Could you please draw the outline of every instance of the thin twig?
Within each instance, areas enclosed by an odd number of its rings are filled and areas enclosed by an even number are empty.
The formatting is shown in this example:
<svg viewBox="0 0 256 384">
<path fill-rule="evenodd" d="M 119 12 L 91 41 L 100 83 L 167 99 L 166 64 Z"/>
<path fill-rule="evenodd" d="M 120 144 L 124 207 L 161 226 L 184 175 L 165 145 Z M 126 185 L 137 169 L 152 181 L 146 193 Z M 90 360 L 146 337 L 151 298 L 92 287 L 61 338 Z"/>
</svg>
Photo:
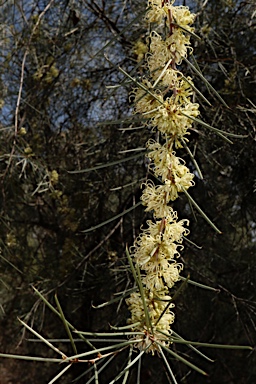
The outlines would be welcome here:
<svg viewBox="0 0 256 384">
<path fill-rule="evenodd" d="M 37 21 L 32 31 L 23 56 L 21 68 L 20 82 L 17 100 L 15 109 L 14 124 L 14 138 L 12 148 L 10 155 L 5 172 L 4 171 L 3 179 L 4 181 L 6 174 L 7 174 L 10 167 L 14 152 L 16 143 L 16 139 L 18 132 L 18 117 L 20 108 L 21 98 L 24 80 L 25 65 L 27 56 L 29 53 L 30 46 L 32 39 L 41 20 L 50 7 L 54 1 L 55 0 L 50 0 L 50 1 L 38 17 Z"/>
</svg>

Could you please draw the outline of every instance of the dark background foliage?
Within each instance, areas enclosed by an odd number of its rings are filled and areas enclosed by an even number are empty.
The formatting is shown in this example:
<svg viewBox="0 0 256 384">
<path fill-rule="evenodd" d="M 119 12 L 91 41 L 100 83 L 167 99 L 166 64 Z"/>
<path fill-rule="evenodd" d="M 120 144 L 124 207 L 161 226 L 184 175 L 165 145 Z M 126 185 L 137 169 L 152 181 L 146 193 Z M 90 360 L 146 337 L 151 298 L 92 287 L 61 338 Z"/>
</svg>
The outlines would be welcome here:
<svg viewBox="0 0 256 384">
<path fill-rule="evenodd" d="M 124 302 L 96 310 L 90 304 L 99 304 L 112 298 L 114 294 L 132 286 L 132 278 L 128 270 L 125 254 L 126 244 L 131 245 L 141 226 L 149 217 L 138 204 L 141 192 L 140 185 L 147 176 L 147 166 L 141 149 L 152 135 L 139 119 L 135 122 L 129 97 L 133 85 L 117 68 L 122 68 L 134 76 L 141 76 L 132 47 L 136 40 L 147 36 L 147 26 L 140 21 L 146 5 L 138 1 L 51 1 L 49 9 L 42 14 L 48 2 L 32 0 L 27 2 L 1 1 L 0 56 L 0 102 L 2 106 L 0 118 L 1 225 L 0 236 L 0 306 L 1 352 L 55 357 L 54 353 L 41 344 L 26 341 L 33 336 L 21 329 L 17 315 L 48 338 L 67 338 L 61 321 L 41 303 L 30 285 L 36 286 L 53 304 L 56 291 L 68 320 L 78 329 L 96 331 L 109 329 L 108 323 L 124 326 L 129 315 Z M 188 66 L 181 68 L 194 78 L 195 84 L 211 102 L 211 108 L 202 102 L 201 118 L 208 123 L 231 133 L 243 135 L 242 139 L 232 138 L 232 145 L 209 130 L 198 125 L 190 133 L 190 148 L 199 163 L 204 179 L 196 178 L 196 186 L 191 191 L 191 195 L 222 232 L 219 236 L 190 205 L 184 195 L 174 204 L 181 218 L 190 218 L 190 238 L 198 247 L 186 242 L 182 256 L 185 266 L 183 276 L 212 287 L 217 291 L 210 291 L 188 284 L 176 300 L 174 330 L 188 340 L 229 344 L 255 344 L 256 298 L 255 263 L 256 219 L 255 200 L 256 178 L 255 125 L 256 101 L 254 93 L 256 70 L 255 1 L 198 1 L 192 3 L 180 2 L 176 4 L 191 5 L 197 14 L 195 28 L 202 40 L 193 40 L 194 52 L 199 68 L 228 104 L 229 110 L 214 96 Z M 207 362 L 186 347 L 173 346 L 176 350 L 209 373 L 206 379 L 179 362 L 170 360 L 179 383 L 248 384 L 256 382 L 255 355 L 246 351 L 230 351 L 218 349 L 202 349 L 215 363 Z M 58 372 L 58 367 L 46 364 L 0 359 L 1 383 L 47 383 Z M 168 383 L 167 374 L 160 358 L 147 356 L 142 365 L 142 383 Z M 100 382 L 108 383 L 116 370 L 123 366 L 123 356 L 119 356 L 103 374 Z M 69 383 L 87 370 L 87 366 L 77 365 L 61 382 Z M 193 165 L 185 150 L 178 152 L 193 170 Z M 136 372 L 131 372 L 130 383 L 136 382 Z M 69 346 L 57 344 L 70 354 Z M 83 352 L 86 346 L 79 343 L 79 350 Z M 85 382 L 85 376 L 76 382 Z"/>
</svg>

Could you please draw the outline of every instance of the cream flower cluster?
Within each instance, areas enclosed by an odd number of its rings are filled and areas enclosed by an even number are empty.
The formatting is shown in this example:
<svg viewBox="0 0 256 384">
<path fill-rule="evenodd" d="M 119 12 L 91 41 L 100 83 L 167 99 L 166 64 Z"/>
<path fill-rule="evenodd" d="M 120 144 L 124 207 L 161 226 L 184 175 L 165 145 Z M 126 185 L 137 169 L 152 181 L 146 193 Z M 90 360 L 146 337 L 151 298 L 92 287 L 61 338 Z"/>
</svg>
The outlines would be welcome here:
<svg viewBox="0 0 256 384">
<path fill-rule="evenodd" d="M 158 30 L 150 33 L 147 42 L 148 50 L 145 54 L 145 44 L 142 51 L 138 49 L 137 54 L 140 62 L 144 54 L 145 64 L 145 75 L 141 81 L 141 86 L 134 90 L 135 112 L 140 114 L 147 119 L 147 125 L 160 133 L 157 141 L 150 139 L 147 144 L 150 171 L 162 183 L 157 185 L 150 179 L 145 183 L 142 195 L 142 203 L 146 206 L 145 211 L 153 211 L 154 220 L 147 220 L 147 228 L 142 230 L 130 249 L 134 262 L 140 267 L 143 298 L 139 292 L 132 293 L 126 301 L 131 314 L 129 321 L 133 326 L 134 330 L 145 332 L 145 339 L 138 343 L 138 348 L 153 352 L 158 349 L 157 344 L 170 345 L 169 337 L 174 319 L 174 315 L 171 310 L 174 305 L 170 303 L 169 291 L 179 279 L 183 265 L 177 261 L 183 248 L 182 243 L 183 239 L 189 232 L 186 226 L 189 220 L 178 220 L 177 214 L 169 204 L 178 198 L 178 194 L 194 185 L 193 175 L 186 166 L 184 160 L 176 156 L 175 148 L 181 148 L 184 141 L 188 141 L 187 136 L 194 120 L 199 114 L 199 104 L 192 102 L 193 90 L 193 83 L 191 78 L 183 76 L 178 67 L 190 48 L 190 35 L 193 29 L 190 25 L 194 22 L 194 16 L 187 7 L 173 5 L 174 1 L 162 0 L 149 0 L 147 13 L 144 19 L 149 23 L 155 23 Z M 144 313 L 146 304 L 148 314 Z M 162 26 L 163 33 L 159 35 Z"/>
<path fill-rule="evenodd" d="M 171 325 L 174 321 L 174 314 L 169 311 L 161 315 L 165 309 L 166 305 L 171 298 L 168 294 L 168 289 L 163 290 L 158 292 L 158 297 L 152 291 L 145 290 L 144 294 L 150 320 L 152 327 L 154 330 L 154 334 L 147 333 L 143 341 L 138 342 L 137 346 L 140 350 L 144 349 L 148 352 L 154 353 L 157 349 L 154 343 L 156 339 L 159 340 L 163 346 L 168 346 L 169 342 L 167 338 L 160 332 L 167 333 L 171 332 Z M 130 298 L 127 300 L 131 313 L 131 317 L 128 322 L 132 324 L 140 323 L 141 325 L 138 330 L 146 330 L 146 321 L 144 308 L 142 304 L 142 300 L 139 293 L 136 292 L 131 294 Z M 170 304 L 170 308 L 174 308 L 174 304 Z M 141 335 L 137 337 L 141 339 Z"/>
</svg>

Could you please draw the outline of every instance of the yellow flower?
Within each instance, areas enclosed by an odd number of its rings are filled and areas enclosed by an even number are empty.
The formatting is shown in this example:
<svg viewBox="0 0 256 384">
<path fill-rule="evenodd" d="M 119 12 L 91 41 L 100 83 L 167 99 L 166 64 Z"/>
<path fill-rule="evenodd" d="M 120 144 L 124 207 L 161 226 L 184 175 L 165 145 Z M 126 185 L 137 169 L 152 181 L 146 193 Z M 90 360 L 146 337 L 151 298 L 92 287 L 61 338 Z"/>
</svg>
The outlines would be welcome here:
<svg viewBox="0 0 256 384">
<path fill-rule="evenodd" d="M 165 184 L 163 185 L 155 186 L 153 182 L 149 182 L 145 183 L 146 186 L 141 197 L 143 204 L 147 206 L 146 211 L 154 210 L 156 217 L 164 217 L 168 215 L 169 208 L 166 212 L 165 204 L 166 206 L 170 200 L 173 201 L 178 198 L 178 193 L 183 192 L 183 189 L 187 190 L 189 187 L 194 185 L 193 177 L 195 177 L 183 163 L 182 165 L 182 159 L 178 158 L 173 154 L 169 156 L 171 157 L 155 159 L 153 160 L 155 161 L 153 170 L 156 176 L 161 176 Z M 166 163 L 167 167 L 161 167 L 164 162 Z M 165 212 L 166 214 L 160 214 Z"/>
<path fill-rule="evenodd" d="M 179 278 L 179 270 L 183 268 L 182 264 L 177 264 L 174 259 L 175 256 L 179 257 L 178 247 L 183 248 L 179 245 L 183 240 L 183 236 L 186 236 L 190 232 L 184 227 L 184 223 L 188 224 L 188 220 L 184 220 L 176 221 L 176 215 L 172 215 L 170 216 L 155 222 L 147 220 L 148 228 L 143 230 L 136 240 L 133 247 L 131 247 L 131 252 L 136 262 L 140 267 L 141 269 L 146 271 L 146 276 L 143 277 L 142 281 L 149 290 L 161 290 L 167 285 L 170 289 Z"/>
<path fill-rule="evenodd" d="M 185 219 L 177 221 L 177 212 L 173 211 L 172 214 L 154 222 L 152 220 L 148 220 L 147 223 L 148 227 L 141 232 L 156 238 L 160 236 L 160 241 L 167 240 L 175 241 L 181 243 L 182 241 L 182 237 L 188 235 L 189 231 L 183 226 L 189 224 L 189 220 Z"/>
<path fill-rule="evenodd" d="M 33 152 L 30 146 L 28 146 L 24 149 L 24 153 L 27 155 L 31 155 Z"/>
<path fill-rule="evenodd" d="M 27 132 L 26 129 L 27 128 L 21 127 L 19 131 L 19 134 L 22 136 L 26 135 Z"/>
<path fill-rule="evenodd" d="M 175 84 L 175 91 L 172 97 L 174 99 L 174 103 L 178 103 L 181 105 L 187 105 L 192 102 L 190 100 L 190 99 L 193 95 L 194 92 L 191 86 L 189 85 L 191 84 L 193 85 L 192 79 L 189 77 L 187 77 L 187 81 L 183 79 L 182 79 Z M 190 84 L 188 83 L 189 80 Z"/>
<path fill-rule="evenodd" d="M 180 26 L 190 32 L 193 32 L 194 28 L 190 27 L 189 25 L 193 23 L 195 19 L 195 14 L 192 14 L 189 9 L 188 7 L 180 6 L 173 6 L 171 9 L 175 22 Z"/>
<path fill-rule="evenodd" d="M 172 60 L 173 64 L 180 65 L 184 57 L 187 57 L 187 51 L 190 44 L 190 37 L 184 34 L 181 29 L 176 28 L 170 36 L 164 41 L 162 38 L 157 32 L 153 31 L 150 36 L 150 53 L 148 56 L 147 60 L 150 72 L 152 73 L 155 71 L 165 67 L 169 60 Z M 192 50 L 191 46 L 189 49 Z"/>
<path fill-rule="evenodd" d="M 150 122 L 153 126 L 157 127 L 159 131 L 170 136 L 174 136 L 175 140 L 179 141 L 180 138 L 186 136 L 187 132 L 192 126 L 193 121 L 190 117 L 196 118 L 199 114 L 199 104 L 195 103 L 188 103 L 184 106 L 180 106 L 180 104 L 174 102 L 172 98 L 167 98 L 164 103 L 165 104 L 160 106 L 151 118 Z"/>
<path fill-rule="evenodd" d="M 149 10 L 145 16 L 145 20 L 150 23 L 154 23 L 161 24 L 163 20 L 163 19 L 166 15 L 167 11 L 171 6 L 171 5 L 174 1 L 163 2 L 162 0 L 148 0 L 148 4 Z"/>
<path fill-rule="evenodd" d="M 50 175 L 50 180 L 53 185 L 57 184 L 59 179 L 59 175 L 57 171 L 55 170 L 53 170 Z"/>
<path fill-rule="evenodd" d="M 184 224 L 188 225 L 189 223 L 190 222 L 186 219 L 181 220 L 177 222 L 178 221 L 171 223 L 172 222 L 168 222 L 168 216 L 166 219 L 167 222 L 163 236 L 163 238 L 167 238 L 179 243 L 181 243 L 183 239 L 183 236 L 187 236 L 189 234 L 189 230 L 188 229 L 184 227 Z"/>
<path fill-rule="evenodd" d="M 161 218 L 172 214 L 173 209 L 167 205 L 171 198 L 170 193 L 170 189 L 169 185 L 161 185 L 155 186 L 153 182 L 150 180 L 144 183 L 145 187 L 142 194 L 141 201 L 142 199 L 142 204 L 146 206 L 145 211 L 154 211 L 154 216 L 157 218 Z"/>
<path fill-rule="evenodd" d="M 150 53 L 147 58 L 147 62 L 151 73 L 164 67 L 170 58 L 172 58 L 171 54 L 168 48 L 168 46 L 162 38 L 157 32 L 153 31 L 150 35 Z"/>
<path fill-rule="evenodd" d="M 187 57 L 187 53 L 188 47 L 190 44 L 190 36 L 185 35 L 183 31 L 180 29 L 176 28 L 170 36 L 165 40 L 165 44 L 167 45 L 169 52 L 169 58 L 173 57 L 175 64 L 180 65 L 184 57 Z M 192 48 L 189 49 L 192 50 Z"/>
<path fill-rule="evenodd" d="M 184 269 L 182 263 L 177 263 L 174 261 L 171 263 L 164 258 L 159 258 L 149 263 L 143 268 L 146 272 L 145 276 L 142 280 L 146 287 L 148 289 L 152 291 L 164 289 L 164 287 L 172 288 L 179 279 L 180 270 Z"/>
<path fill-rule="evenodd" d="M 138 88 L 133 91 L 133 93 L 135 96 L 135 113 L 148 114 L 152 113 L 163 103 L 163 99 L 162 95 L 158 95 L 154 90 L 151 84 L 148 80 L 143 80 L 142 83 L 151 93 L 151 94 L 141 88 Z"/>
<path fill-rule="evenodd" d="M 133 47 L 133 51 L 137 56 L 137 61 L 140 62 L 144 57 L 148 50 L 148 48 L 146 44 L 145 44 L 140 40 L 136 42 L 134 48 Z"/>
<path fill-rule="evenodd" d="M 174 315 L 170 310 L 175 306 L 172 303 L 159 321 L 159 319 L 165 309 L 168 302 L 171 298 L 167 293 L 166 289 L 158 290 L 160 291 L 150 292 L 147 288 L 144 291 L 144 297 L 148 310 L 149 317 L 153 328 L 154 335 L 156 335 L 158 329 L 168 333 L 172 332 L 170 326 L 174 320 Z M 147 330 L 145 317 L 145 313 L 143 304 L 140 293 L 134 291 L 126 301 L 126 302 L 131 313 L 131 318 L 127 321 L 131 324 L 140 323 L 134 327 L 134 331 L 143 331 Z"/>
</svg>

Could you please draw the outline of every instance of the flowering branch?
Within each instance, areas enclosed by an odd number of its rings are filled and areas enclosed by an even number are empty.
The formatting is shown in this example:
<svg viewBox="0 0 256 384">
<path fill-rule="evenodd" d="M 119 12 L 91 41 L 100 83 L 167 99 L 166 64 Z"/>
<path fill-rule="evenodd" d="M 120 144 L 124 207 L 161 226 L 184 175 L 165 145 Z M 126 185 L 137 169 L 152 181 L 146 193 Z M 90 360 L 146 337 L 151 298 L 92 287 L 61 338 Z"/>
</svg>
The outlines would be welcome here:
<svg viewBox="0 0 256 384">
<path fill-rule="evenodd" d="M 160 346 L 166 347 L 170 344 L 171 326 L 174 321 L 173 304 L 169 291 L 180 278 L 179 274 L 183 268 L 183 264 L 177 261 L 183 248 L 182 243 L 183 239 L 189 232 L 187 228 L 188 220 L 178 220 L 178 215 L 168 203 L 177 199 L 179 193 L 184 192 L 194 184 L 193 175 L 186 166 L 184 160 L 176 156 L 174 149 L 183 147 L 188 141 L 189 130 L 192 126 L 193 121 L 199 114 L 199 105 L 192 102 L 193 90 L 194 85 L 190 77 L 185 78 L 178 68 L 189 51 L 193 51 L 190 45 L 190 36 L 193 32 L 192 24 L 195 17 L 186 6 L 173 6 L 174 1 L 148 0 L 148 11 L 145 17 L 146 22 L 155 24 L 158 30 L 162 29 L 168 32 L 160 34 L 153 29 L 147 40 L 147 53 L 144 45 L 136 44 L 136 52 L 140 60 L 144 55 L 145 61 L 145 75 L 142 80 L 142 86 L 133 90 L 135 102 L 134 112 L 140 114 L 148 119 L 146 124 L 159 132 L 157 141 L 150 139 L 147 144 L 148 152 L 147 156 L 150 161 L 149 167 L 155 177 L 161 180 L 162 185 L 155 185 L 151 179 L 145 182 L 141 199 L 146 211 L 153 211 L 154 220 L 147 220 L 147 228 L 142 230 L 130 250 L 133 259 L 137 267 L 142 273 L 139 292 L 133 292 L 126 301 L 131 313 L 130 323 L 135 325 L 133 329 L 139 332 L 144 331 L 146 335 L 145 339 L 136 346 L 142 350 L 146 348 L 148 353 L 161 352 Z"/>
</svg>

